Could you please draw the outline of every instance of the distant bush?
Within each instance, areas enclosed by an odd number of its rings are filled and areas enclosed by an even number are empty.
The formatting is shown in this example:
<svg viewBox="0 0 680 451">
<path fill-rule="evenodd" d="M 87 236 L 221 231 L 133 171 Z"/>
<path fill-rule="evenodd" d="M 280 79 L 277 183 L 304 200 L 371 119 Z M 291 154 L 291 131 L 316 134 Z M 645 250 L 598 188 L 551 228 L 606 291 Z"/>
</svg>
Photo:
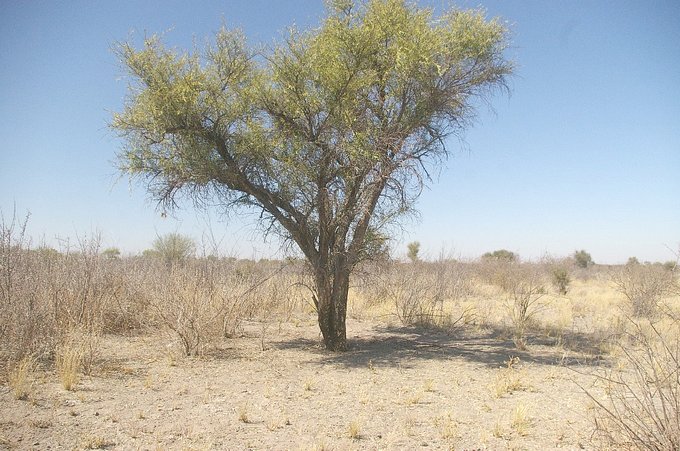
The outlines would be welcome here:
<svg viewBox="0 0 680 451">
<path fill-rule="evenodd" d="M 552 283 L 559 294 L 564 295 L 568 294 L 569 285 L 571 282 L 571 280 L 568 269 L 562 266 L 555 266 L 557 267 L 552 267 L 550 271 Z"/>
<path fill-rule="evenodd" d="M 102 251 L 102 255 L 104 258 L 111 259 L 115 259 L 120 258 L 121 253 L 119 249 L 114 247 L 110 247 Z"/>
<path fill-rule="evenodd" d="M 593 265 L 594 263 L 590 254 L 584 250 L 579 250 L 581 251 L 576 251 L 573 255 L 576 265 L 580 268 L 587 268 Z"/>
<path fill-rule="evenodd" d="M 189 237 L 175 233 L 171 233 L 166 235 L 157 237 L 153 244 L 153 251 L 168 264 L 181 263 L 194 254 L 196 247 L 194 241 Z"/>
<path fill-rule="evenodd" d="M 626 265 L 630 266 L 634 265 L 638 265 L 640 264 L 639 260 L 635 257 L 634 256 L 628 258 Z"/>
<path fill-rule="evenodd" d="M 510 251 L 503 249 L 499 249 L 501 250 L 496 250 L 492 252 L 488 252 L 482 255 L 482 259 L 488 260 L 492 260 L 509 262 L 513 262 L 518 260 L 517 255 Z"/>
</svg>

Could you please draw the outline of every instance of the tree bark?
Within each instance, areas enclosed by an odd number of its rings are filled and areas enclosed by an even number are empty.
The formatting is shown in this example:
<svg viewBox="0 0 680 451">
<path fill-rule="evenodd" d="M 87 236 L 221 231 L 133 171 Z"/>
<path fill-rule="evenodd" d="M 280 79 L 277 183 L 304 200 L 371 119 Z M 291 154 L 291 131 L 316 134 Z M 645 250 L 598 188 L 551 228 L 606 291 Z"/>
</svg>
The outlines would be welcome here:
<svg viewBox="0 0 680 451">
<path fill-rule="evenodd" d="M 346 315 L 349 285 L 350 268 L 337 261 L 334 270 L 329 271 L 324 268 L 316 268 L 316 288 L 317 293 L 316 302 L 319 324 L 326 348 L 331 351 L 343 351 L 347 350 L 346 325 Z"/>
</svg>

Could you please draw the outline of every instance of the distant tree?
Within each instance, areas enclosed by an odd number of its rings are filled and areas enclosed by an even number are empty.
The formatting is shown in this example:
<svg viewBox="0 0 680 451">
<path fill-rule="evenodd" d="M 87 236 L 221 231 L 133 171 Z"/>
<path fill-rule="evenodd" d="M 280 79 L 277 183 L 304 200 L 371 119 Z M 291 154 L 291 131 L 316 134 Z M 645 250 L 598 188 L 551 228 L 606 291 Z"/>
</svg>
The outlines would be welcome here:
<svg viewBox="0 0 680 451">
<path fill-rule="evenodd" d="M 194 254 L 196 248 L 194 242 L 191 238 L 175 233 L 171 233 L 166 235 L 157 237 L 153 244 L 153 251 L 160 257 L 164 259 L 166 263 L 170 264 L 182 262 Z"/>
<path fill-rule="evenodd" d="M 488 252 L 482 255 L 482 258 L 486 260 L 492 260 L 508 262 L 513 262 L 517 260 L 517 255 L 510 251 L 503 249 L 499 249 L 501 250 L 496 250 L 492 252 Z"/>
<path fill-rule="evenodd" d="M 416 241 L 409 243 L 407 246 L 408 251 L 407 254 L 408 258 L 414 263 L 420 260 L 419 259 L 420 243 L 417 241 Z"/>
<path fill-rule="evenodd" d="M 160 255 L 157 250 L 151 249 L 144 249 L 146 250 L 142 251 L 142 257 L 147 258 L 158 258 L 161 256 Z"/>
<path fill-rule="evenodd" d="M 578 268 L 587 268 L 593 265 L 594 263 L 592 259 L 591 255 L 584 250 L 580 250 L 575 252 L 573 257 Z"/>
<path fill-rule="evenodd" d="M 107 259 L 117 259 L 120 257 L 121 253 L 119 249 L 114 247 L 110 247 L 102 251 L 102 256 Z"/>
<path fill-rule="evenodd" d="M 628 259 L 626 265 L 630 266 L 634 265 L 638 265 L 640 264 L 639 260 L 635 257 L 633 256 Z"/>
<path fill-rule="evenodd" d="M 502 55 L 507 46 L 507 31 L 499 20 L 486 21 L 482 11 L 452 10 L 435 19 L 430 9 L 419 9 L 407 0 L 329 1 L 329 14 L 320 27 L 304 33 L 293 31 L 282 44 L 263 57 L 248 49 L 241 34 L 222 30 L 203 54 L 180 54 L 163 46 L 157 37 L 147 39 L 141 51 L 124 42 L 117 51 L 133 79 L 124 111 L 114 116 L 113 125 L 127 143 L 119 155 L 122 172 L 147 179 L 150 192 L 162 205 L 173 206 L 178 195 L 187 194 L 200 204 L 219 205 L 228 209 L 243 206 L 257 209 L 266 229 L 297 245 L 314 270 L 314 304 L 326 348 L 333 350 L 346 349 L 346 312 L 350 273 L 376 241 L 369 240 L 410 212 L 431 171 L 447 156 L 446 137 L 462 132 L 473 117 L 476 104 L 498 88 L 503 88 L 513 66 Z"/>
</svg>

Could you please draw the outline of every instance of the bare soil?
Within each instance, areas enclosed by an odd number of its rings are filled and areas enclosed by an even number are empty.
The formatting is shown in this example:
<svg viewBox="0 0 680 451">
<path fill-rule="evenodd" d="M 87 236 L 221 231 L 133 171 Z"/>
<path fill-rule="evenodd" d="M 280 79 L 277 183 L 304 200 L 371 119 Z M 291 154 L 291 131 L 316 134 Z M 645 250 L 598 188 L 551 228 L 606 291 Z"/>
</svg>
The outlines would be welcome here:
<svg viewBox="0 0 680 451">
<path fill-rule="evenodd" d="M 589 375 L 603 362 L 588 355 L 534 336 L 527 351 L 517 352 L 512 341 L 495 331 L 469 328 L 453 334 L 398 326 L 374 321 L 347 320 L 351 349 L 344 353 L 328 353 L 321 347 L 317 325 L 311 317 L 289 323 L 273 324 L 266 329 L 255 323 L 246 325 L 241 338 L 225 340 L 217 349 L 199 358 L 174 358 L 169 348 L 169 340 L 162 335 L 130 337 L 108 335 L 102 338 L 100 358 L 92 375 L 84 377 L 74 391 L 66 391 L 52 370 L 37 372 L 29 400 L 15 400 L 7 384 L 0 387 L 0 448 L 15 449 L 253 449 L 494 449 L 594 449 L 591 404 L 578 385 L 592 388 L 596 379 Z"/>
</svg>

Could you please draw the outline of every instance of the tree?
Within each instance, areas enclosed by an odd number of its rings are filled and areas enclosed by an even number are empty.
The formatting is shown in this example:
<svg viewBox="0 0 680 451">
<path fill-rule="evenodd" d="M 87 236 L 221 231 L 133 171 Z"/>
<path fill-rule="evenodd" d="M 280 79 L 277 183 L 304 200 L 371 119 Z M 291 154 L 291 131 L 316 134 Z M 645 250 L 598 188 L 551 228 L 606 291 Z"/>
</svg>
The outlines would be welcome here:
<svg viewBox="0 0 680 451">
<path fill-rule="evenodd" d="M 410 259 L 412 263 L 419 261 L 420 242 L 416 241 L 412 242 L 407 245 L 408 252 L 407 253 L 408 258 Z"/>
<path fill-rule="evenodd" d="M 120 170 L 147 181 L 150 193 L 164 207 L 173 207 L 179 195 L 185 194 L 199 205 L 209 204 L 229 208 L 248 207 L 258 209 L 266 233 L 274 233 L 297 245 L 311 266 L 314 277 L 314 301 L 325 346 L 332 351 L 346 349 L 345 319 L 350 275 L 354 267 L 370 254 L 371 237 L 379 236 L 411 210 L 431 172 L 446 156 L 445 138 L 462 132 L 472 119 L 477 100 L 503 87 L 513 65 L 502 56 L 507 45 L 506 30 L 498 20 L 487 21 L 481 11 L 450 11 L 439 18 L 402 0 L 375 0 L 359 3 L 347 0 L 330 1 L 328 15 L 320 27 L 308 32 L 291 31 L 282 45 L 261 56 L 248 49 L 241 34 L 222 29 L 203 53 L 182 53 L 166 48 L 157 37 L 148 38 L 140 51 L 130 43 L 122 43 L 117 50 L 132 79 L 125 110 L 115 115 L 112 124 L 126 143 L 119 154 Z"/>
<path fill-rule="evenodd" d="M 587 268 L 593 265 L 594 263 L 592 259 L 591 255 L 584 250 L 580 250 L 575 252 L 573 256 L 577 266 L 580 268 Z"/>
<path fill-rule="evenodd" d="M 195 252 L 195 243 L 191 238 L 175 233 L 171 233 L 166 235 L 157 237 L 153 243 L 153 254 L 147 254 L 145 250 L 145 255 L 156 255 L 164 259 L 167 264 L 171 264 L 183 262 Z"/>
<path fill-rule="evenodd" d="M 488 252 L 482 255 L 482 258 L 488 260 L 494 260 L 506 262 L 513 262 L 517 260 L 517 255 L 510 251 L 504 249 L 500 249 L 492 252 Z"/>
</svg>

